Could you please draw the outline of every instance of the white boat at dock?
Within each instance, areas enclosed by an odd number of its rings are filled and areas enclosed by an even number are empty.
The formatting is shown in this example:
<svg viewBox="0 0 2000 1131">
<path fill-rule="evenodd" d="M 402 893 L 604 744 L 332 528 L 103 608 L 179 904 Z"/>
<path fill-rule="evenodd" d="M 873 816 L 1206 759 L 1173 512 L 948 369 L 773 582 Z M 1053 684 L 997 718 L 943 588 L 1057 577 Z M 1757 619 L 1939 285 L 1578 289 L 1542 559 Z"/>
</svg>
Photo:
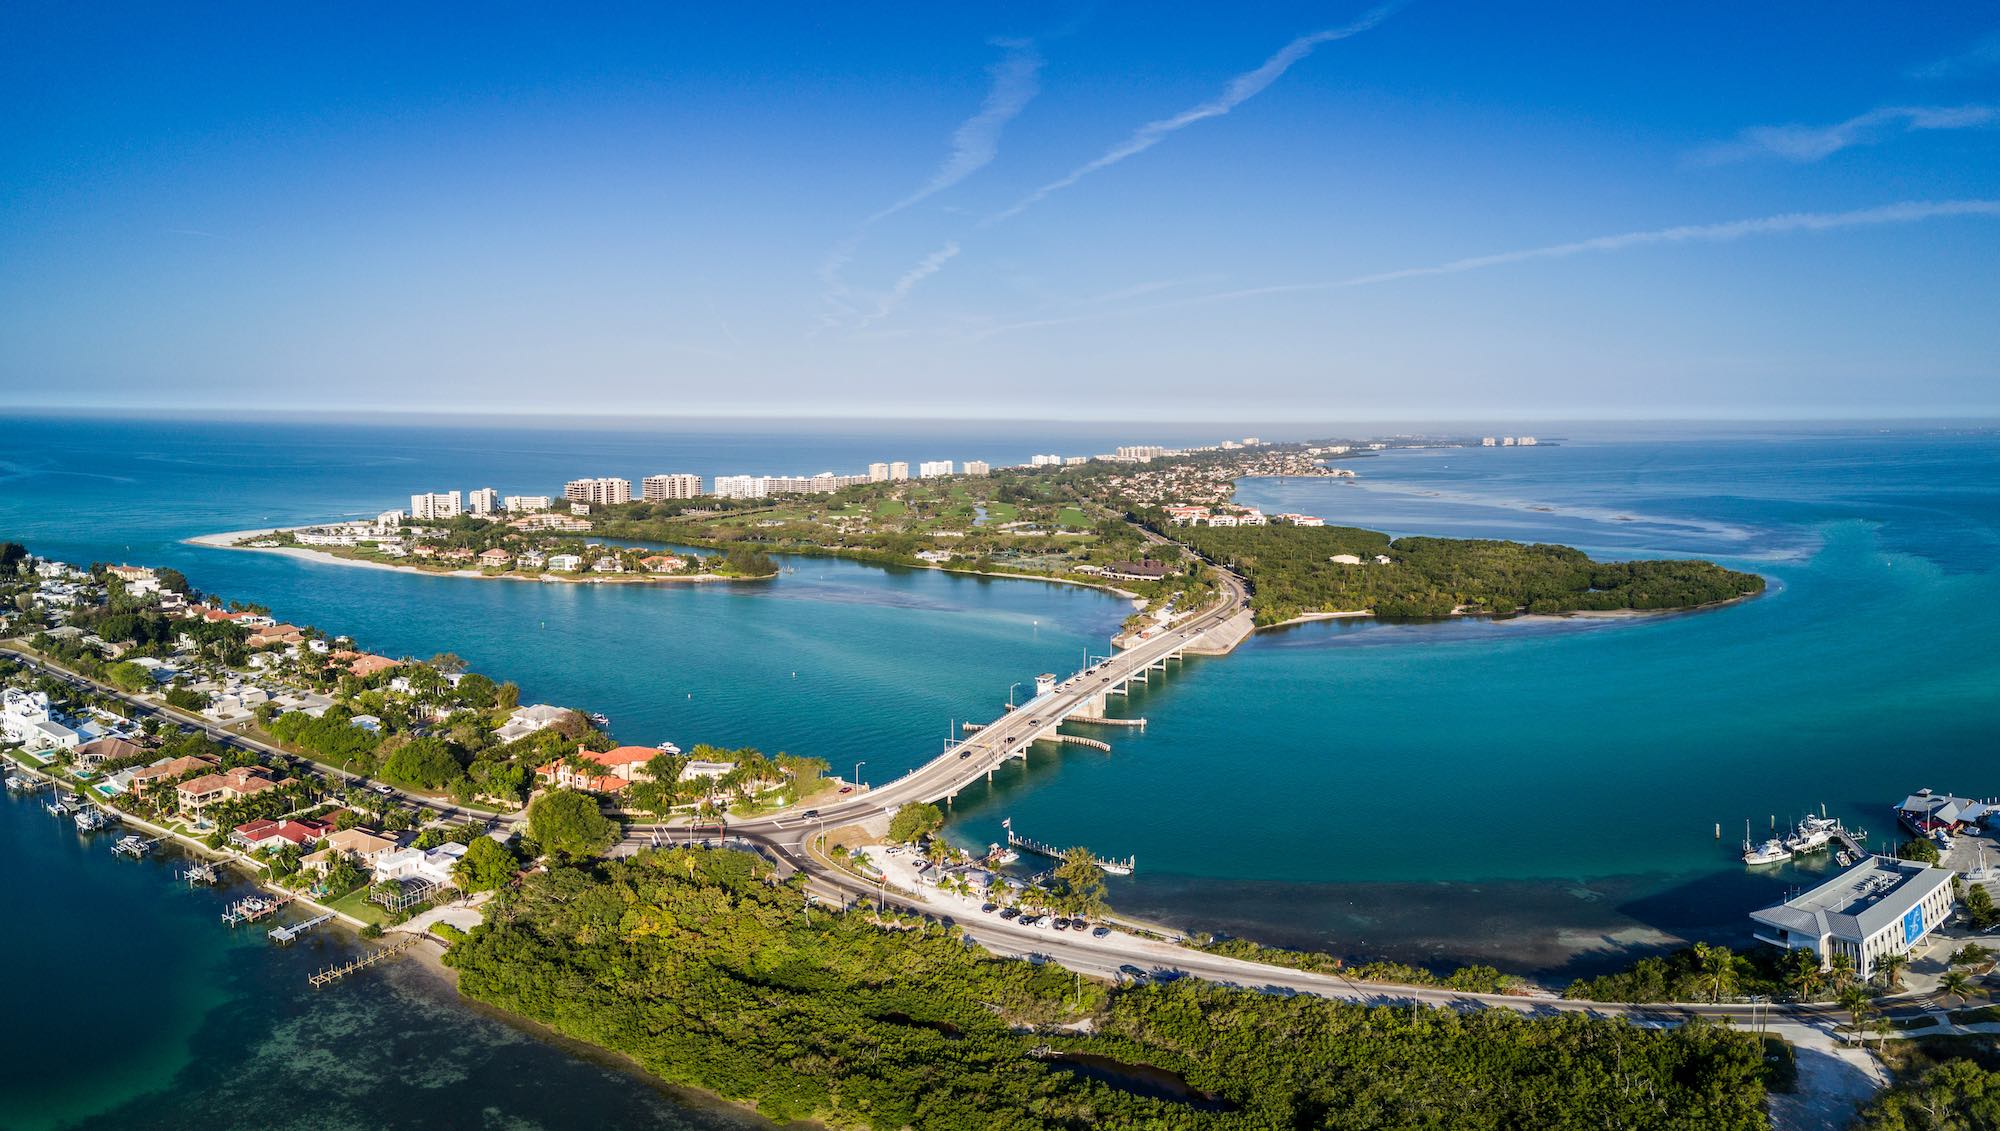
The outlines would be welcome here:
<svg viewBox="0 0 2000 1131">
<path fill-rule="evenodd" d="M 78 831 L 91 832 L 102 829 L 112 822 L 113 818 L 105 811 L 94 806 L 84 805 L 78 808 L 73 818 Z"/>
<path fill-rule="evenodd" d="M 1783 846 L 1794 854 L 1800 854 L 1821 851 L 1837 841 L 1844 830 L 1839 819 L 1822 816 L 1808 816 L 1799 823 L 1792 834 L 1784 839 Z"/>
<path fill-rule="evenodd" d="M 1749 824 L 1746 819 L 1745 836 L 1742 847 L 1742 859 L 1746 865 L 1759 866 L 1780 863 L 1792 859 L 1793 853 L 1782 839 L 1774 836 L 1760 844 L 1752 841 L 1749 830 Z"/>
</svg>

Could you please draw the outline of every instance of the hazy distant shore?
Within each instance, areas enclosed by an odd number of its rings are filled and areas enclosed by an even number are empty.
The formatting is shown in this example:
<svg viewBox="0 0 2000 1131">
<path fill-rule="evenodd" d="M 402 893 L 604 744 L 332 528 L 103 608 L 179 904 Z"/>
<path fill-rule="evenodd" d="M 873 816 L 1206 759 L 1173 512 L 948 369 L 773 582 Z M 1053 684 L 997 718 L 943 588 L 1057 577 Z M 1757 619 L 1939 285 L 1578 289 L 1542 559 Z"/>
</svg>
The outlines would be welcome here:
<svg viewBox="0 0 2000 1131">
<path fill-rule="evenodd" d="M 437 570 L 347 557 L 308 547 L 243 545 L 243 541 L 309 528 L 302 526 L 213 533 L 185 539 L 185 544 L 214 548 L 277 554 L 307 561 L 353 567 L 409 573 L 423 576 L 572 584 L 666 584 L 755 581 L 768 580 L 771 575 L 752 577 L 736 577 L 711 574 L 620 576 L 592 575 L 573 577 L 548 574 L 490 573 L 476 569 Z"/>
</svg>

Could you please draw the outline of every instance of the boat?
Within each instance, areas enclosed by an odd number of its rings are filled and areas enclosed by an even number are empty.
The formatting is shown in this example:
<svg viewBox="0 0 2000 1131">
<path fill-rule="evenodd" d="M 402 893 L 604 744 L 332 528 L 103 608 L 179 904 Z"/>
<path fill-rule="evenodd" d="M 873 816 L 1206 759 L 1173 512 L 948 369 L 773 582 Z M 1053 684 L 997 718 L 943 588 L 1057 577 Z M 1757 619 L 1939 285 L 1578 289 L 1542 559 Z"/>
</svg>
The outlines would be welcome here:
<svg viewBox="0 0 2000 1131">
<path fill-rule="evenodd" d="M 604 713 L 593 712 L 588 715 L 590 721 L 600 727 L 608 727 L 610 723 L 609 719 Z"/>
<path fill-rule="evenodd" d="M 1814 852 L 1824 849 L 1836 840 L 1843 827 L 1838 819 L 1809 815 L 1797 825 L 1793 833 L 1784 840 L 1784 846 L 1795 854 Z"/>
<path fill-rule="evenodd" d="M 1756 844 L 1750 839 L 1749 823 L 1746 819 L 1745 836 L 1742 847 L 1742 858 L 1746 865 L 1757 866 L 1781 863 L 1790 859 L 1793 854 L 1786 846 L 1784 841 L 1774 836 L 1761 844 Z"/>
<path fill-rule="evenodd" d="M 683 752 L 677 745 L 669 741 L 663 741 L 658 743 L 656 748 L 670 755 L 678 755 Z"/>
<path fill-rule="evenodd" d="M 109 821 L 109 816 L 103 810 L 90 806 L 81 806 L 74 815 L 75 826 L 81 831 L 86 832 L 96 831 L 104 827 Z"/>
<path fill-rule="evenodd" d="M 44 803 L 45 810 L 51 815 L 60 817 L 66 815 L 71 811 L 65 802 L 59 799 L 54 799 Z"/>
</svg>

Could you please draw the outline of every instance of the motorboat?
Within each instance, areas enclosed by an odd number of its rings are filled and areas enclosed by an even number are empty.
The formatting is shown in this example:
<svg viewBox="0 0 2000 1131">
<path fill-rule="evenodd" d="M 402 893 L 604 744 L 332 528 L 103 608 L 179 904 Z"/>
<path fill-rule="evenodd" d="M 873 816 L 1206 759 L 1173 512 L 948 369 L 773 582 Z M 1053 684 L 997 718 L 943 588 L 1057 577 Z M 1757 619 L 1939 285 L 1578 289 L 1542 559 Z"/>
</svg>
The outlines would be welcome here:
<svg viewBox="0 0 2000 1131">
<path fill-rule="evenodd" d="M 1784 841 L 1784 846 L 1795 854 L 1820 851 L 1835 841 L 1842 828 L 1840 820 L 1823 816 L 1807 816 Z"/>
<path fill-rule="evenodd" d="M 1781 863 L 1792 858 L 1793 853 L 1780 838 L 1775 836 L 1759 844 L 1751 841 L 1748 821 L 1746 821 L 1745 836 L 1742 847 L 1742 859 L 1746 865 L 1757 866 Z"/>
</svg>

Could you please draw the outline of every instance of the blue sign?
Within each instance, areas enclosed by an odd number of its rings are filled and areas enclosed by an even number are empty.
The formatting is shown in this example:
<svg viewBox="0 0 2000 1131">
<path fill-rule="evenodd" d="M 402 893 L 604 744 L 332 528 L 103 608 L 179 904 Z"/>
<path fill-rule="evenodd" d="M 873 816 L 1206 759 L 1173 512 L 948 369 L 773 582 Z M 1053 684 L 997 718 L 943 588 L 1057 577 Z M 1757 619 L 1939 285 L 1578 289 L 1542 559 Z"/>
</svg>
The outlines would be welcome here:
<svg viewBox="0 0 2000 1131">
<path fill-rule="evenodd" d="M 1904 941 L 1906 945 L 1914 944 L 1923 936 L 1925 928 L 1922 905 L 1918 905 L 1910 909 L 1903 918 L 1903 924 L 1905 935 Z"/>
</svg>

